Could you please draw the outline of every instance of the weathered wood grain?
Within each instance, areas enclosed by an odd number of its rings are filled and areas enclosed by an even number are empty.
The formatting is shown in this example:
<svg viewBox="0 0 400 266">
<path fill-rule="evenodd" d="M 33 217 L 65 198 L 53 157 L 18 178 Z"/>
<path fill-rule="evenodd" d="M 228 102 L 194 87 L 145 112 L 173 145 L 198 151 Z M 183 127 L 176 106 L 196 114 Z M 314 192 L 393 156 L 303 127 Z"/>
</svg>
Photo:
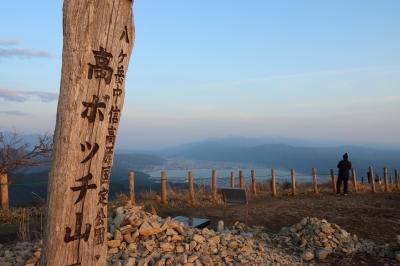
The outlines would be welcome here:
<svg viewBox="0 0 400 266">
<path fill-rule="evenodd" d="M 294 196 L 297 194 L 296 187 L 296 173 L 294 169 L 291 169 L 291 188 L 292 186 L 291 193 L 292 191 L 291 195 Z"/>
<path fill-rule="evenodd" d="M 132 207 L 136 205 L 135 197 L 135 193 L 134 178 L 134 171 L 129 171 L 129 176 L 130 192 L 130 199 L 131 205 Z"/>
<path fill-rule="evenodd" d="M 276 197 L 277 196 L 276 181 L 276 176 L 275 169 L 273 168 L 271 168 L 271 193 L 273 197 Z"/>
<path fill-rule="evenodd" d="M 195 201 L 195 197 L 194 184 L 193 175 L 191 171 L 188 171 L 188 183 L 189 195 L 189 199 L 191 203 L 194 203 Z"/>
<path fill-rule="evenodd" d="M 109 173 L 112 163 L 116 138 L 125 92 L 124 87 L 126 74 L 135 36 L 133 23 L 132 0 L 69 0 L 64 2 L 63 11 L 63 40 L 62 73 L 56 125 L 54 136 L 54 147 L 52 168 L 50 173 L 48 191 L 48 210 L 45 243 L 40 264 L 52 266 L 65 265 L 105 265 L 107 253 L 107 206 L 109 183 Z"/>
<path fill-rule="evenodd" d="M 9 209 L 9 201 L 8 184 L 8 175 L 4 173 L 2 174 L 0 174 L 0 179 L 1 201 L 1 205 L 3 209 Z"/>
<path fill-rule="evenodd" d="M 313 190 L 315 194 L 318 194 L 319 192 L 318 187 L 317 174 L 317 170 L 316 168 L 312 168 L 312 178 Z"/>
</svg>

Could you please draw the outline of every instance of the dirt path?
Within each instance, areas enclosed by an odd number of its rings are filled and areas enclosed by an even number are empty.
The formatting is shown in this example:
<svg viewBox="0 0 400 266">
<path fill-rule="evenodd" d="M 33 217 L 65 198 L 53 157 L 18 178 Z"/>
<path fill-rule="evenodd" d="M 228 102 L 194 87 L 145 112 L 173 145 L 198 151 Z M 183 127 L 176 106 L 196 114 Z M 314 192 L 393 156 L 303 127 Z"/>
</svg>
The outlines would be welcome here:
<svg viewBox="0 0 400 266">
<path fill-rule="evenodd" d="M 330 222 L 338 224 L 349 232 L 357 234 L 359 237 L 374 240 L 377 244 L 394 243 L 396 234 L 400 234 L 400 193 L 378 193 L 374 194 L 370 193 L 363 193 L 346 196 L 336 196 L 331 194 L 311 195 L 300 195 L 293 198 L 286 196 L 275 198 L 268 197 L 250 201 L 248 221 L 250 225 L 260 225 L 265 227 L 267 232 L 277 232 L 282 226 L 288 226 L 300 221 L 304 217 L 308 216 L 312 217 L 325 218 Z M 245 215 L 245 208 L 241 206 L 234 206 L 228 207 L 224 220 L 223 217 L 223 205 L 211 206 L 201 206 L 181 208 L 159 207 L 157 209 L 158 214 L 164 217 L 182 215 L 196 217 L 204 217 L 210 219 L 214 225 L 218 220 L 223 219 L 228 226 L 238 220 L 244 221 Z"/>
</svg>

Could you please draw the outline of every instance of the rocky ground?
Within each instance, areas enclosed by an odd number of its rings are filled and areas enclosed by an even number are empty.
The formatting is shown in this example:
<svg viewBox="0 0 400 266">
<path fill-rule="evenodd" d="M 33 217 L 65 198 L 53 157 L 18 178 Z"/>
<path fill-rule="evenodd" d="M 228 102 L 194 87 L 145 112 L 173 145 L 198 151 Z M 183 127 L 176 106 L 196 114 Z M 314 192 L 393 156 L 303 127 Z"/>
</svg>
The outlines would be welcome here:
<svg viewBox="0 0 400 266">
<path fill-rule="evenodd" d="M 116 208 L 115 215 L 111 222 L 108 245 L 109 249 L 109 265 L 196 265 L 277 265 L 293 265 L 299 263 L 299 257 L 286 254 L 275 248 L 268 246 L 269 237 L 266 233 L 262 232 L 262 228 L 253 228 L 248 231 L 244 224 L 238 223 L 231 229 L 225 229 L 222 221 L 219 222 L 217 231 L 205 228 L 201 230 L 189 228 L 182 223 L 169 218 L 163 219 L 159 216 L 147 213 L 138 208 L 132 209 L 120 208 Z"/>
<path fill-rule="evenodd" d="M 276 234 L 267 234 L 263 227 L 258 226 L 248 227 L 242 223 L 236 222 L 232 228 L 225 228 L 222 221 L 218 222 L 217 230 L 188 228 L 183 224 L 170 218 L 163 219 L 157 215 L 146 213 L 139 208 L 129 209 L 120 207 L 115 210 L 115 217 L 110 221 L 109 246 L 109 265 L 289 265 L 322 264 L 329 262 L 329 256 L 343 257 L 358 254 L 382 258 L 393 264 L 400 263 L 400 236 L 397 236 L 397 245 L 378 245 L 371 241 L 360 239 L 354 234 L 349 233 L 338 225 L 329 223 L 327 220 L 307 217 L 289 227 L 284 227 Z"/>
<path fill-rule="evenodd" d="M 41 252 L 41 241 L 31 243 L 29 242 L 24 242 L 10 243 L 6 245 L 0 244 L 0 266 L 11 266 L 18 265 L 35 266 L 40 258 Z"/>
<path fill-rule="evenodd" d="M 400 192 L 393 193 L 360 193 L 337 197 L 331 193 L 322 193 L 315 195 L 311 193 L 305 194 L 300 194 L 295 197 L 280 195 L 277 197 L 260 197 L 249 200 L 248 213 L 248 221 L 249 225 L 263 226 L 268 234 L 274 234 L 278 233 L 282 227 L 289 227 L 298 222 L 304 217 L 316 217 L 320 219 L 325 219 L 332 223 L 336 223 L 349 232 L 356 234 L 360 238 L 373 240 L 375 243 L 383 245 L 387 243 L 393 245 L 396 243 L 395 235 L 400 235 Z M 244 206 L 238 205 L 228 207 L 224 213 L 223 209 L 223 205 L 207 205 L 201 202 L 197 205 L 175 206 L 171 204 L 164 206 L 153 204 L 159 215 L 163 217 L 171 216 L 174 217 L 179 215 L 190 217 L 198 217 L 210 219 L 214 225 L 220 220 L 224 220 L 228 226 L 232 226 L 235 221 L 243 221 L 246 212 Z"/>
<path fill-rule="evenodd" d="M 234 219 L 240 220 L 242 212 L 235 208 L 225 215 L 229 225 L 225 227 L 220 217 L 221 207 L 207 207 L 203 214 L 199 207 L 185 209 L 212 219 L 214 227 L 202 230 L 189 228 L 183 224 L 170 218 L 162 218 L 155 214 L 146 212 L 140 207 L 133 208 L 119 207 L 114 209 L 109 217 L 108 250 L 108 265 L 272 265 L 400 265 L 400 246 L 398 210 L 399 194 L 380 195 L 351 195 L 345 198 L 300 196 L 294 199 L 271 199 L 267 202 L 263 199 L 251 202 L 249 213 L 250 228 Z M 0 265 L 36 265 L 40 257 L 40 242 L 32 243 L 8 243 L 0 246 Z M 163 217 L 167 217 L 167 211 L 174 215 L 186 214 L 166 208 L 162 209 L 156 207 Z M 276 229 L 279 224 L 281 229 L 271 231 L 271 226 Z M 314 214 L 323 218 L 312 218 Z"/>
<path fill-rule="evenodd" d="M 400 262 L 400 235 L 397 236 L 397 245 L 392 246 L 388 245 L 377 245 L 372 241 L 358 238 L 357 235 L 348 232 L 336 224 L 332 224 L 324 219 L 311 218 L 307 217 L 290 227 L 283 227 L 280 232 L 273 236 L 273 241 L 279 247 L 296 254 L 300 254 L 303 261 L 307 262 L 312 260 L 319 262 L 326 260 L 329 256 L 334 255 L 341 257 L 349 256 L 355 254 L 366 254 L 375 257 L 386 258 L 393 261 L 393 263 Z"/>
<path fill-rule="evenodd" d="M 223 221 L 219 222 L 216 230 L 206 228 L 202 229 L 189 228 L 182 223 L 168 217 L 163 219 L 155 214 L 147 213 L 140 207 L 131 208 L 125 207 L 117 207 L 109 219 L 108 246 L 108 265 L 113 266 L 154 265 L 160 266 L 165 265 L 205 266 L 210 265 L 308 265 L 329 264 L 330 258 L 348 257 L 353 255 L 378 257 L 385 259 L 387 265 L 395 265 L 400 262 L 400 236 L 397 236 L 397 245 L 377 245 L 371 241 L 360 239 L 354 234 L 349 233 L 338 225 L 330 223 L 323 219 L 305 217 L 299 222 L 289 227 L 284 227 L 276 234 L 267 234 L 262 226 L 247 227 L 244 223 L 237 222 L 230 228 L 225 228 Z M 19 265 L 36 265 L 40 257 L 41 251 L 41 242 L 31 243 L 24 242 L 11 245 L 0 246 L 0 265 L 4 266 Z"/>
</svg>

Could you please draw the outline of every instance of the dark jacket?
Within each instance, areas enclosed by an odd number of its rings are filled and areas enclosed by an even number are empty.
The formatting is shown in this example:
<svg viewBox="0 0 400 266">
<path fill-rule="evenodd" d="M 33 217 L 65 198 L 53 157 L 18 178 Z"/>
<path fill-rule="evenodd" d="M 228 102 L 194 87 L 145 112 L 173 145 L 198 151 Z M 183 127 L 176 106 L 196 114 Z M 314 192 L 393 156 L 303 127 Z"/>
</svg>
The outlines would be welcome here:
<svg viewBox="0 0 400 266">
<path fill-rule="evenodd" d="M 347 160 L 342 160 L 338 163 L 337 167 L 339 168 L 339 172 L 338 177 L 341 178 L 349 178 L 349 172 L 352 167 L 351 162 Z"/>
</svg>

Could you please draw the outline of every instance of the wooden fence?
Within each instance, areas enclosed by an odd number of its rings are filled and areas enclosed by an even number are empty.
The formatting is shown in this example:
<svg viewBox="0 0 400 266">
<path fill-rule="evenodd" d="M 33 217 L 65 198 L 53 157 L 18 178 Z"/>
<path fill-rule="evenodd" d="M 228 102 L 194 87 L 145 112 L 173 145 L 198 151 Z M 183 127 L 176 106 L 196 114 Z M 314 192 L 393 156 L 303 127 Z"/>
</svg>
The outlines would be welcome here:
<svg viewBox="0 0 400 266">
<path fill-rule="evenodd" d="M 245 178 L 243 170 L 239 170 L 239 183 L 236 187 L 235 172 L 230 172 L 229 180 L 230 188 L 248 188 L 251 197 L 256 198 L 258 194 L 257 188 L 260 183 L 257 182 L 255 169 L 250 171 L 250 180 L 251 184 L 247 187 L 245 184 Z M 394 175 L 389 177 L 388 170 L 385 166 L 383 169 L 383 192 L 390 192 L 389 186 L 392 185 L 396 190 L 400 190 L 400 173 L 394 168 Z M 210 192 L 210 198 L 213 202 L 217 201 L 218 195 L 218 179 L 217 170 L 212 169 L 211 173 Z M 269 191 L 272 197 L 278 196 L 276 170 L 272 167 L 270 179 L 263 182 L 263 184 L 269 183 Z M 195 178 L 192 171 L 189 171 L 187 175 L 187 181 L 189 194 L 188 199 L 192 204 L 195 200 Z M 161 171 L 161 202 L 165 205 L 168 201 L 167 178 L 167 171 Z M 291 169 L 290 174 L 290 190 L 288 194 L 295 197 L 298 193 L 297 177 L 295 169 Z M 318 182 L 317 168 L 311 168 L 311 189 L 314 194 L 319 194 L 320 190 Z M 355 169 L 351 169 L 351 175 L 349 178 L 349 184 L 353 193 L 359 193 L 359 180 L 358 182 Z M 374 167 L 370 166 L 367 173 L 371 192 L 375 193 L 377 192 L 373 168 Z M 330 169 L 329 177 L 330 176 L 329 186 L 332 193 L 337 193 L 336 186 L 337 177 L 333 169 Z M 134 205 L 134 193 L 132 189 L 130 197 Z M 204 194 L 204 185 L 201 193 Z M 377 178 L 381 181 L 381 176 Z M 363 180 L 360 182 L 364 183 Z M 130 183 L 132 182 L 130 178 Z"/>
<path fill-rule="evenodd" d="M 267 184 L 269 188 L 268 190 L 272 197 L 278 196 L 278 188 L 276 171 L 273 167 L 268 180 L 257 182 L 256 173 L 255 169 L 250 171 L 250 184 L 246 187 L 245 180 L 244 170 L 239 170 L 239 183 L 236 182 L 234 172 L 230 172 L 228 183 L 231 188 L 245 188 L 249 190 L 249 195 L 255 199 L 261 192 L 259 184 L 263 185 Z M 390 175 L 386 166 L 383 170 L 383 179 L 380 177 L 378 178 L 383 185 L 382 192 L 388 192 L 395 190 L 400 191 L 400 174 L 395 168 L 392 175 Z M 7 174 L 0 174 L 1 205 L 3 209 L 9 209 L 9 182 Z M 218 199 L 218 177 L 217 170 L 213 169 L 211 172 L 210 189 L 210 199 L 215 203 Z M 195 177 L 192 171 L 188 171 L 187 176 L 187 181 L 188 197 L 189 202 L 193 203 L 196 197 L 195 193 Z M 165 205 L 168 201 L 167 176 L 167 171 L 161 171 L 161 202 Z M 288 194 L 295 197 L 298 193 L 297 177 L 295 169 L 291 169 L 290 174 L 290 189 Z M 132 206 L 136 204 L 135 199 L 135 190 L 134 171 L 128 171 L 130 198 Z M 311 168 L 311 189 L 315 194 L 319 194 L 320 190 L 318 182 L 317 168 Z M 374 170 L 372 166 L 370 166 L 367 173 L 368 178 L 367 183 L 370 187 L 370 192 L 377 193 L 377 186 L 375 181 Z M 360 189 L 355 169 L 351 169 L 351 175 L 349 179 L 349 184 L 353 193 L 358 193 Z M 330 179 L 330 189 L 332 193 L 336 193 L 336 175 L 332 168 L 329 173 Z M 203 185 L 202 194 L 205 192 L 205 185 Z M 364 183 L 362 179 L 360 183 Z"/>
</svg>

